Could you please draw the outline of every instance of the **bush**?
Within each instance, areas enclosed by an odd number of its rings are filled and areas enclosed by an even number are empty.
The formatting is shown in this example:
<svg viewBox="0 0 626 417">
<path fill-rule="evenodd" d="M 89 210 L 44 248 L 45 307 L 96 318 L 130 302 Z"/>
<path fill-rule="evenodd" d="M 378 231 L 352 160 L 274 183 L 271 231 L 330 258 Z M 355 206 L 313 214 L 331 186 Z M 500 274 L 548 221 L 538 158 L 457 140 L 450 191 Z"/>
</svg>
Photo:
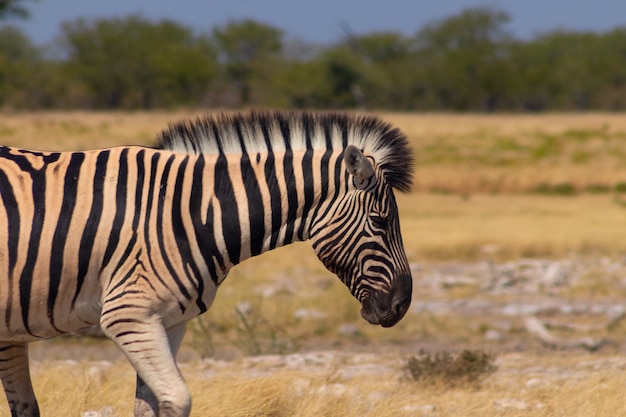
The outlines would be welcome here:
<svg viewBox="0 0 626 417">
<path fill-rule="evenodd" d="M 562 183 L 553 184 L 545 183 L 540 183 L 531 188 L 530 191 L 532 193 L 545 194 L 567 196 L 576 195 L 577 191 L 576 187 L 572 183 L 564 182 Z"/>
<path fill-rule="evenodd" d="M 614 191 L 618 193 L 626 193 L 626 182 L 617 182 L 614 187 Z"/>
<path fill-rule="evenodd" d="M 481 351 L 464 350 L 458 355 L 454 355 L 447 352 L 439 352 L 434 355 L 421 349 L 418 356 L 409 358 L 406 367 L 407 373 L 412 380 L 420 382 L 431 381 L 439 382 L 445 385 L 450 386 L 470 385 L 478 383 L 497 369 L 494 363 L 495 359 L 495 355 Z"/>
</svg>

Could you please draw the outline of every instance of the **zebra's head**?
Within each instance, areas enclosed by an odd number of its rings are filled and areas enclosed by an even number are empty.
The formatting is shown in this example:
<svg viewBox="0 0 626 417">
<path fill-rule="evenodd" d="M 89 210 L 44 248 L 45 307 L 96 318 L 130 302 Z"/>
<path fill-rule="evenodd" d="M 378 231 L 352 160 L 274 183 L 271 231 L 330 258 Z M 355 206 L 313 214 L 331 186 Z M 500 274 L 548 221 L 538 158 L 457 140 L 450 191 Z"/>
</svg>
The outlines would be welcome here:
<svg viewBox="0 0 626 417">
<path fill-rule="evenodd" d="M 330 203 L 329 207 L 315 221 L 311 238 L 314 250 L 321 261 L 347 285 L 353 295 L 362 305 L 361 316 L 370 323 L 390 327 L 396 324 L 406 313 L 411 303 L 412 287 L 412 277 L 402 241 L 398 212 L 392 186 L 388 182 L 384 171 L 374 158 L 366 155 L 354 145 L 349 145 L 345 150 L 343 156 L 344 177 L 347 181 L 347 192 Z M 407 164 L 411 165 L 413 160 L 406 160 Z"/>
</svg>

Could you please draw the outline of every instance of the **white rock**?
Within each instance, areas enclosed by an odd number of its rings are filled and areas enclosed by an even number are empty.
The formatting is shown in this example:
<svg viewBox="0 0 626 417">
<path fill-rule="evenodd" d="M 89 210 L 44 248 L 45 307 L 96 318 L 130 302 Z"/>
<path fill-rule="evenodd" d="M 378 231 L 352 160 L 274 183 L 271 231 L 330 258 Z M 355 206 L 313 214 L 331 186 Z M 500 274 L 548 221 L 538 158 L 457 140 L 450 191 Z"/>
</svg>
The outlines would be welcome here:
<svg viewBox="0 0 626 417">
<path fill-rule="evenodd" d="M 433 405 L 421 405 L 414 404 L 410 405 L 406 405 L 401 408 L 400 411 L 407 413 L 431 413 L 435 411 L 436 407 Z"/>
<path fill-rule="evenodd" d="M 355 325 L 351 324 L 342 324 L 338 329 L 339 334 L 344 335 L 355 335 L 358 333 L 358 329 Z"/>
<path fill-rule="evenodd" d="M 525 384 L 526 387 L 529 388 L 533 388 L 541 386 L 544 382 L 539 378 L 530 378 Z"/>
<path fill-rule="evenodd" d="M 96 366 L 92 366 L 86 371 L 87 379 L 92 383 L 98 385 L 102 385 L 106 380 L 105 374 L 103 369 L 100 367 Z"/>
<path fill-rule="evenodd" d="M 317 310 L 301 308 L 301 309 L 296 310 L 294 313 L 294 317 L 298 319 L 308 319 L 306 318 L 315 319 L 323 319 L 327 317 L 327 314 L 323 312 Z"/>
<path fill-rule="evenodd" d="M 485 334 L 485 340 L 490 341 L 499 342 L 504 340 L 504 336 L 499 332 L 495 330 L 488 330 Z"/>
<path fill-rule="evenodd" d="M 342 384 L 335 383 L 333 384 L 323 385 L 318 388 L 315 392 L 319 395 L 325 396 L 338 397 L 343 396 L 347 390 L 346 386 Z"/>
<path fill-rule="evenodd" d="M 558 286 L 563 284 L 565 280 L 566 276 L 565 271 L 558 262 L 554 262 L 549 264 L 549 265 L 541 280 L 544 285 L 551 286 Z"/>
<path fill-rule="evenodd" d="M 511 398 L 503 398 L 494 401 L 494 407 L 500 410 L 525 410 L 529 408 L 529 404 L 524 401 Z"/>
<path fill-rule="evenodd" d="M 83 411 L 82 417 L 115 417 L 116 415 L 112 406 L 106 406 L 99 410 L 92 410 L 84 412 Z"/>
</svg>

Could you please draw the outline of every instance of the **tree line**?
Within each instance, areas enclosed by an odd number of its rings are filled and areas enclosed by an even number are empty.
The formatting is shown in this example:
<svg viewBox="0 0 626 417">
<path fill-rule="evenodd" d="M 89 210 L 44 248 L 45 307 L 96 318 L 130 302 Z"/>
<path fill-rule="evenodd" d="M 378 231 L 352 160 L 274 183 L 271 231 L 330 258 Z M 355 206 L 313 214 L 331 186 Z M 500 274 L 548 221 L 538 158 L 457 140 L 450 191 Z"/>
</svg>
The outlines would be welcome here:
<svg viewBox="0 0 626 417">
<path fill-rule="evenodd" d="M 46 46 L 37 46 L 6 19 L 0 30 L 0 108 L 21 109 L 144 109 L 195 106 L 234 108 L 262 106 L 280 108 L 356 108 L 374 110 L 417 111 L 499 111 L 626 110 L 626 26 L 602 32 L 551 31 L 526 40 L 515 38 L 507 28 L 511 18 L 505 11 L 490 7 L 478 7 L 426 24 L 410 36 L 391 31 L 357 34 L 344 27 L 344 37 L 335 43 L 322 45 L 290 38 L 279 28 L 253 20 L 231 21 L 201 33 L 172 20 L 153 21 L 138 15 L 101 19 L 77 19 L 63 23 L 57 38 Z"/>
</svg>

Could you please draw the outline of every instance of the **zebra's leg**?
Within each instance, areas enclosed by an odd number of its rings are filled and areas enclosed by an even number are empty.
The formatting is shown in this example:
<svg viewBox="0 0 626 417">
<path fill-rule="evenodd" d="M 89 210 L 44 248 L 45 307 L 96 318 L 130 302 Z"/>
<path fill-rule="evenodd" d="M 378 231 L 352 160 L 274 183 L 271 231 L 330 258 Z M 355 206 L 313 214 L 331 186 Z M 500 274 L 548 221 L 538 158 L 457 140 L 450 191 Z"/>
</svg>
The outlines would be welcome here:
<svg viewBox="0 0 626 417">
<path fill-rule="evenodd" d="M 33 389 L 31 381 L 29 369 L 28 346 L 24 343 L 0 343 L 0 376 L 9 405 L 12 417 L 39 417 L 40 413 Z"/>
<path fill-rule="evenodd" d="M 104 319 L 101 323 L 102 328 L 106 335 L 120 347 L 136 370 L 138 377 L 136 404 L 134 413 L 135 417 L 189 417 L 191 406 L 191 397 L 177 366 L 172 351 L 177 349 L 184 332 L 184 325 L 167 333 L 157 316 L 152 315 L 144 319 L 132 318 Z M 174 341 L 172 348 L 168 342 L 170 338 Z"/>
<path fill-rule="evenodd" d="M 158 408 L 158 402 L 154 394 L 139 375 L 137 375 L 136 396 L 134 410 L 134 416 L 148 417 L 156 415 L 156 411 Z M 183 325 L 167 330 L 167 334 L 171 353 L 173 358 L 175 359 L 178 350 L 182 342 L 186 327 L 184 324 Z"/>
</svg>

